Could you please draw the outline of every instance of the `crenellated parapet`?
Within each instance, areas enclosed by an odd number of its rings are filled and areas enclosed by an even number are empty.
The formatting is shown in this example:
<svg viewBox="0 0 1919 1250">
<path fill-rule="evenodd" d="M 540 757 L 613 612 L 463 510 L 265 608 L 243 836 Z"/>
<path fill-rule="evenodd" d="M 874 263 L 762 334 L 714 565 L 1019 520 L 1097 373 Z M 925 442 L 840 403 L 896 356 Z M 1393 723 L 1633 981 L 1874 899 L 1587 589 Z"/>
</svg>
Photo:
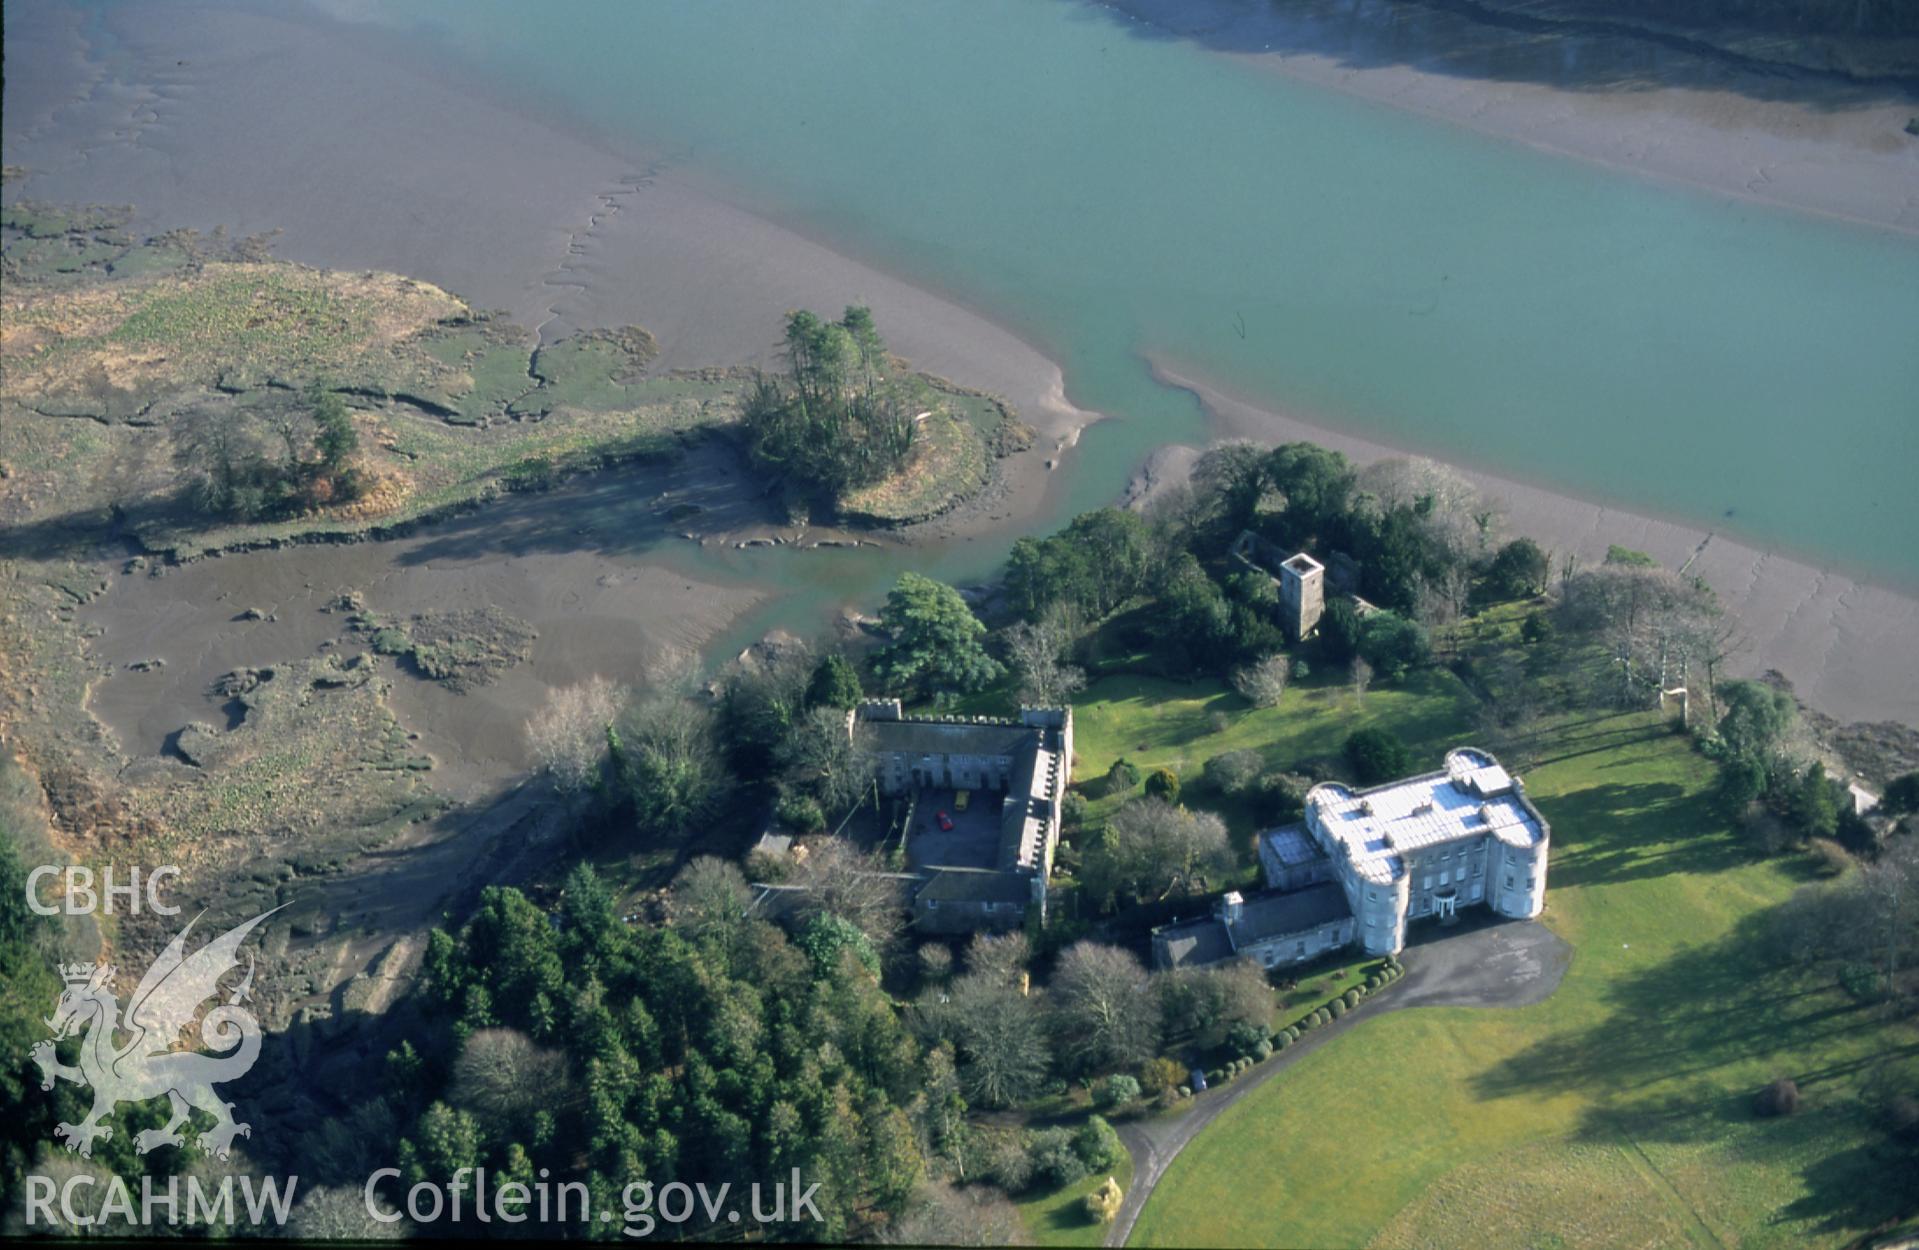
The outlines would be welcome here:
<svg viewBox="0 0 1919 1250">
<path fill-rule="evenodd" d="M 1360 790 L 1335 781 L 1314 786 L 1306 796 L 1303 826 L 1326 855 L 1357 919 L 1356 942 L 1370 954 L 1391 953 L 1403 948 L 1408 924 L 1425 917 L 1451 918 L 1460 907 L 1486 905 L 1500 915 L 1531 919 L 1542 912 L 1550 838 L 1548 825 L 1524 793 L 1523 785 L 1484 750 L 1464 746 L 1449 752 L 1440 771 Z"/>
</svg>

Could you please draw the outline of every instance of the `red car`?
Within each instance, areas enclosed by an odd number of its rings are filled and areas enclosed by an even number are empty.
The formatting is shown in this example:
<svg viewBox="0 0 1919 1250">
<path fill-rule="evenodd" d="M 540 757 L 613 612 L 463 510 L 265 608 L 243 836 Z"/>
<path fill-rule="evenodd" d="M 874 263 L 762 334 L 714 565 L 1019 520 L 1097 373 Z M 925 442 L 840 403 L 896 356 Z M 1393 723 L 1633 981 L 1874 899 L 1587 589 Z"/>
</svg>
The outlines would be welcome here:
<svg viewBox="0 0 1919 1250">
<path fill-rule="evenodd" d="M 942 831 L 952 831 L 954 828 L 954 822 L 945 810 L 941 810 L 936 813 L 936 819 Z"/>
</svg>

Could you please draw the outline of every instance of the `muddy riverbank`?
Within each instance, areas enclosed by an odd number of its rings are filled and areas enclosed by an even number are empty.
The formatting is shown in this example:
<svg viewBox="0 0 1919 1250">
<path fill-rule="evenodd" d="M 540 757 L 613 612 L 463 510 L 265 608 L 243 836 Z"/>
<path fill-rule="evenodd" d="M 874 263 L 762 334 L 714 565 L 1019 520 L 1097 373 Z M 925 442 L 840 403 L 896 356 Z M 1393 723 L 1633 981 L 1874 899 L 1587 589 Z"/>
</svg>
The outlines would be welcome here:
<svg viewBox="0 0 1919 1250">
<path fill-rule="evenodd" d="M 764 592 L 690 560 L 700 541 L 680 536 L 694 526 L 715 545 L 772 523 L 756 485 L 729 445 L 716 440 L 691 450 L 682 461 L 611 469 L 542 493 L 514 495 L 385 541 L 293 546 L 214 557 L 163 571 L 119 572 L 78 615 L 106 672 L 89 690 L 88 710 L 109 728 L 128 757 L 165 754 L 179 729 L 197 720 L 220 728 L 229 718 L 222 676 L 240 670 L 269 671 L 309 657 L 371 651 L 341 600 L 356 597 L 368 613 L 394 621 L 485 607 L 530 628 L 524 659 L 463 693 L 397 660 L 390 706 L 432 760 L 434 785 L 453 797 L 468 798 L 526 769 L 524 722 L 548 689 L 598 675 L 635 686 L 698 657 L 714 637 L 763 600 Z"/>
</svg>

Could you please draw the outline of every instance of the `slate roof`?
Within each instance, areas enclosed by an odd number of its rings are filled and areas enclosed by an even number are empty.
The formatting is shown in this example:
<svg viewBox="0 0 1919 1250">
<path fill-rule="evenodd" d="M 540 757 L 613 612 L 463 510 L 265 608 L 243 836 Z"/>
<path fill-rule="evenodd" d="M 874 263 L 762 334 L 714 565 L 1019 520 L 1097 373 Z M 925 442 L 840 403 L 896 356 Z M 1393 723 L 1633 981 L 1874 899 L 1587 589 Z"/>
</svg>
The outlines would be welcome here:
<svg viewBox="0 0 1919 1250">
<path fill-rule="evenodd" d="M 1244 949 L 1259 942 L 1314 930 L 1325 924 L 1350 917 L 1351 911 L 1342 888 L 1335 882 L 1325 882 L 1295 891 L 1255 894 L 1244 901 L 1239 920 L 1231 926 L 1231 935 L 1237 948 Z"/>
<path fill-rule="evenodd" d="M 871 732 L 873 749 L 882 752 L 895 752 L 911 756 L 950 754 L 1013 758 L 1024 750 L 1031 750 L 1041 731 L 1035 727 L 1017 724 L 945 721 L 889 720 L 862 718 L 860 723 Z"/>
<path fill-rule="evenodd" d="M 1208 964 L 1232 958 L 1234 951 L 1224 925 L 1217 918 L 1209 917 L 1202 920 L 1167 926 L 1155 931 L 1155 941 L 1165 953 L 1165 967 L 1175 968 Z"/>
<path fill-rule="evenodd" d="M 1068 763 L 1060 759 L 1058 735 L 1051 730 L 1040 732 L 1034 744 L 1017 761 L 1002 811 L 1002 831 L 998 861 L 1002 868 L 1018 868 L 1036 872 L 1040 870 L 1051 816 L 1053 794 Z"/>
<path fill-rule="evenodd" d="M 929 901 L 978 903 L 1007 902 L 1024 905 L 1032 900 L 1031 878 L 1016 873 L 998 870 L 949 867 L 936 867 L 929 871 L 927 880 L 916 896 L 916 903 Z"/>
<path fill-rule="evenodd" d="M 1226 960 L 1259 944 L 1309 932 L 1352 916 L 1345 896 L 1339 884 L 1328 882 L 1294 891 L 1266 891 L 1242 900 L 1239 918 L 1230 925 L 1218 915 L 1162 927 L 1154 931 L 1156 954 L 1168 968 L 1205 965 Z"/>
<path fill-rule="evenodd" d="M 1260 838 L 1272 852 L 1277 862 L 1288 867 L 1300 867 L 1328 857 L 1300 824 L 1293 824 L 1268 830 L 1260 834 Z"/>
</svg>

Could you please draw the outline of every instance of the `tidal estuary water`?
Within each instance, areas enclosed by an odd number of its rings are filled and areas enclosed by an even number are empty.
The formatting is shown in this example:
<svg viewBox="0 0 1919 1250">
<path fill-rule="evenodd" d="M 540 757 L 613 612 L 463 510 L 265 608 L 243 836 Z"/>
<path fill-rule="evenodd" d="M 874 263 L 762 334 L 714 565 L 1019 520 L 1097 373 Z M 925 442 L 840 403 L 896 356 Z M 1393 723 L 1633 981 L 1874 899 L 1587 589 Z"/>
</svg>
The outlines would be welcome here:
<svg viewBox="0 0 1919 1250">
<path fill-rule="evenodd" d="M 1078 2 L 583 4 L 528 6 L 493 0 L 427 0 L 380 8 L 492 79 L 558 104 L 598 130 L 657 145 L 756 210 L 1000 319 L 1061 363 L 1073 402 L 1114 417 L 1086 435 L 1058 515 L 1108 501 L 1153 445 L 1205 437 L 1191 397 L 1154 382 L 1141 358 L 1147 352 L 1276 411 L 1577 495 L 1728 532 L 1904 586 L 1919 584 L 1919 240 L 1647 181 L 1288 81 Z"/>
<path fill-rule="evenodd" d="M 1692 554 L 1754 640 L 1741 671 L 1785 670 L 1811 702 L 1850 719 L 1911 719 L 1919 702 L 1919 490 L 1919 233 L 1850 224 L 1555 155 L 1317 85 L 1079 0 L 713 0 L 703 3 L 316 0 L 313 9 L 193 0 L 138 5 L 44 1 L 9 7 L 9 36 L 41 39 L 8 84 L 9 155 L 33 172 L 12 194 L 58 202 L 135 203 L 142 227 L 274 231 L 287 258 L 334 268 L 385 268 L 438 283 L 551 334 L 638 321 L 661 332 L 664 365 L 770 363 L 787 307 L 871 298 L 909 356 L 966 384 L 1014 391 L 1036 423 L 1063 432 L 1072 414 L 1041 413 L 1058 364 L 1070 404 L 1101 417 L 1063 454 L 1049 441 L 1014 462 L 1011 488 L 962 518 L 857 549 L 739 544 L 783 527 L 725 448 L 708 447 L 684 464 L 613 471 L 386 544 L 235 555 L 157 576 L 123 575 L 84 612 L 106 672 L 89 704 L 132 752 L 153 753 L 185 722 L 217 714 L 208 683 L 235 666 L 272 667 L 342 641 L 325 605 L 353 591 L 390 616 L 492 603 L 539 630 L 530 660 L 478 695 L 401 682 L 397 706 L 426 749 L 478 785 L 524 767 L 521 723 L 546 689 L 601 672 L 629 682 L 694 653 L 722 662 L 774 627 L 814 635 L 843 607 L 872 612 L 903 568 L 962 584 L 993 574 L 1012 541 L 1114 500 L 1155 449 L 1220 434 L 1192 393 L 1158 380 L 1149 362 L 1309 426 L 1478 468 L 1526 494 L 1548 544 L 1640 545 L 1676 565 Z M 1874 157 L 1878 205 L 1919 202 L 1919 160 L 1895 146 Z M 706 510 L 698 542 L 662 518 L 694 496 Z M 1664 143 L 1643 118 L 1616 131 L 1621 142 Z M 1746 148 L 1691 132 L 1720 161 Z M 1542 75 L 1560 98 L 1589 86 Z M 1799 142 L 1849 168 L 1817 134 Z M 1620 509 L 1603 513 L 1529 487 Z M 1608 108 L 1633 91 L 1609 82 Z"/>
</svg>

